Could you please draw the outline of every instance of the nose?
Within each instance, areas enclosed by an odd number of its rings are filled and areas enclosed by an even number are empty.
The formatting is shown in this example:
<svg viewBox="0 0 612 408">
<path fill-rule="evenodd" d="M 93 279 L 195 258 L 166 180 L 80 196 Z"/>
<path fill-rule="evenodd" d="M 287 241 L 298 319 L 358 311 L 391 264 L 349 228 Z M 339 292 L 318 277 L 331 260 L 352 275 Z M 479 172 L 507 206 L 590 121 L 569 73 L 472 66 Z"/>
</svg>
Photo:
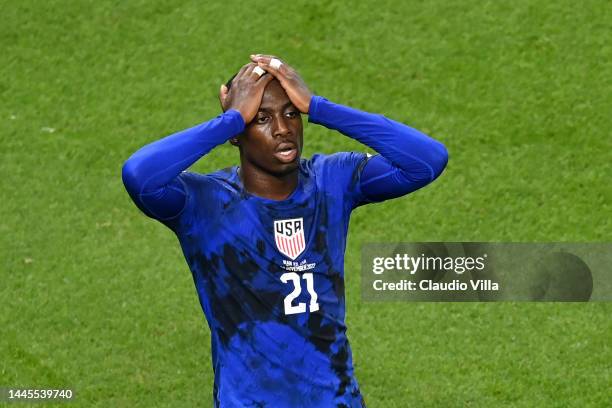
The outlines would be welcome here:
<svg viewBox="0 0 612 408">
<path fill-rule="evenodd" d="M 291 133 L 287 119 L 284 115 L 276 115 L 273 121 L 273 135 L 275 138 L 289 135 Z"/>
</svg>

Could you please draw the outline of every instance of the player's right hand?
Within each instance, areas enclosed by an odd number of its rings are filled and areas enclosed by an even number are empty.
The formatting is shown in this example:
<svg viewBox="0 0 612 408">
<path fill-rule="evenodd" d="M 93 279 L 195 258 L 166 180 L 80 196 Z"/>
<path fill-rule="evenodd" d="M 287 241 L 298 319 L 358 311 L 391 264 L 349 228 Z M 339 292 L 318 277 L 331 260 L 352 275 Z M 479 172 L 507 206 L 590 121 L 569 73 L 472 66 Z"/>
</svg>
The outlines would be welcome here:
<svg viewBox="0 0 612 408">
<path fill-rule="evenodd" d="M 258 111 L 266 85 L 275 77 L 265 72 L 261 77 L 252 70 L 259 65 L 252 63 L 248 63 L 242 67 L 233 79 L 229 91 L 225 84 L 221 85 L 219 97 L 223 110 L 226 111 L 232 109 L 239 111 L 245 123 L 248 124 L 254 118 Z"/>
</svg>

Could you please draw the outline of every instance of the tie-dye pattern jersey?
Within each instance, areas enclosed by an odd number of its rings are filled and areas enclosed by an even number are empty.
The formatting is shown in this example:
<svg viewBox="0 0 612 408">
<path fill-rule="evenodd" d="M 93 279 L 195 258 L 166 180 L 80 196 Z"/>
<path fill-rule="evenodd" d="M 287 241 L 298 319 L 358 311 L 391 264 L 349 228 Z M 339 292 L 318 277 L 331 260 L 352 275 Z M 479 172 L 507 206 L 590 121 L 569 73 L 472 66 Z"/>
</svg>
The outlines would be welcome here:
<svg viewBox="0 0 612 408">
<path fill-rule="evenodd" d="M 340 153 L 328 156 L 320 155 L 300 162 L 298 187 L 287 200 L 274 201 L 256 197 L 245 191 L 235 168 L 205 175 L 183 172 L 214 148 L 244 131 L 246 126 L 239 112 L 231 109 L 213 119 L 146 145 L 130 156 L 122 168 L 122 176 L 127 192 L 143 213 L 164 223 L 177 234 L 193 275 L 201 304 L 211 329 L 213 366 L 215 371 L 214 400 L 218 407 L 344 407 L 364 406 L 354 375 L 351 353 L 346 337 L 343 263 L 350 212 L 359 205 L 368 202 L 378 202 L 402 196 L 423 187 L 439 177 L 449 157 L 444 145 L 415 129 L 386 117 L 333 103 L 320 96 L 312 96 L 308 121 L 335 130 L 368 146 L 379 154 L 366 159 L 366 154 Z"/>
<path fill-rule="evenodd" d="M 214 389 L 215 407 L 360 407 L 364 405 L 353 371 L 351 350 L 346 336 L 344 278 L 344 256 L 350 212 L 365 200 L 359 189 L 359 171 L 366 161 L 366 154 L 340 153 L 332 155 L 316 155 L 309 160 L 301 160 L 298 187 L 287 200 L 275 201 L 253 196 L 243 189 L 236 167 L 206 175 L 184 172 L 179 177 L 187 193 L 186 205 L 178 217 L 164 221 L 177 235 L 192 273 L 202 307 L 211 330 L 213 364 L 215 376 Z"/>
</svg>

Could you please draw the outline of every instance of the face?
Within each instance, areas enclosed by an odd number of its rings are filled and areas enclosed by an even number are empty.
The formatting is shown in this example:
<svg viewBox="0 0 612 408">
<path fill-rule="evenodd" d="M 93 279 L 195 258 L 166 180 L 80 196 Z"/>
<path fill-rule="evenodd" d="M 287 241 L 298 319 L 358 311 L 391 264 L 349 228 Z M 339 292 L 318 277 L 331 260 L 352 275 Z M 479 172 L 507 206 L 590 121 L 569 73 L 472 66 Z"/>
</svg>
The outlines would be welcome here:
<svg viewBox="0 0 612 408">
<path fill-rule="evenodd" d="M 285 175 L 294 171 L 298 168 L 303 144 L 303 129 L 302 120 L 299 110 L 294 107 L 278 80 L 272 80 L 265 89 L 257 116 L 247 125 L 243 134 L 236 139 L 241 151 L 241 159 L 268 173 L 276 175 Z"/>
</svg>

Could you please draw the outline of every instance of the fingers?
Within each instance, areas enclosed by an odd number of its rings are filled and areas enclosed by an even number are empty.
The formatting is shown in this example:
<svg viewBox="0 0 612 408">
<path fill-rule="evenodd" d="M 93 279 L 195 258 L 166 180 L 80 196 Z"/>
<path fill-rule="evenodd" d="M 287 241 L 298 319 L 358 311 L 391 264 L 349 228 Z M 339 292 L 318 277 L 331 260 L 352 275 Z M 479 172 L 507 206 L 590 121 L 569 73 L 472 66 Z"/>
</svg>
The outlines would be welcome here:
<svg viewBox="0 0 612 408">
<path fill-rule="evenodd" d="M 250 79 L 253 74 L 253 70 L 257 65 L 253 63 L 249 63 L 248 65 L 247 63 L 247 68 L 244 72 L 243 76 Z"/>
<path fill-rule="evenodd" d="M 253 73 L 257 75 L 260 77 L 266 73 L 266 71 L 262 68 L 259 66 L 257 66 L 253 69 Z"/>
<path fill-rule="evenodd" d="M 276 76 L 286 76 L 289 69 L 288 66 L 276 57 L 271 55 L 266 55 L 259 54 L 255 55 L 250 55 L 253 62 L 257 63 L 260 67 Z"/>
<path fill-rule="evenodd" d="M 260 88 L 265 88 L 268 83 L 274 79 L 274 76 L 267 73 L 266 73 L 262 75 L 257 82 L 256 85 L 262 87 Z"/>
<path fill-rule="evenodd" d="M 252 62 L 257 63 L 262 60 L 269 62 L 272 59 L 278 59 L 280 60 L 281 59 L 277 57 L 272 55 L 260 54 L 252 54 L 251 53 L 250 58 Z"/>
<path fill-rule="evenodd" d="M 250 62 L 241 67 L 239 71 L 232 80 L 232 84 L 237 84 L 245 80 L 248 82 L 257 81 L 261 78 L 265 76 L 266 72 L 263 68 L 259 67 L 256 63 Z M 223 97 L 227 97 L 229 91 L 226 86 L 222 85 L 220 91 L 220 99 Z"/>
<path fill-rule="evenodd" d="M 262 55 L 260 56 L 252 56 L 251 58 L 253 62 L 253 63 L 260 64 L 269 65 L 271 61 L 276 60 L 277 63 L 281 61 L 280 59 L 274 56 Z"/>
<path fill-rule="evenodd" d="M 299 74 L 293 68 L 276 57 L 271 55 L 256 54 L 250 56 L 251 60 L 279 81 L 293 104 L 298 109 L 303 113 L 308 113 L 312 94 Z"/>
<path fill-rule="evenodd" d="M 236 75 L 235 78 L 241 77 L 244 73 L 251 65 L 253 63 L 247 63 L 242 67 Z"/>
<path fill-rule="evenodd" d="M 252 62 L 246 65 L 246 69 L 242 72 L 241 77 L 245 78 L 251 81 L 255 80 L 256 81 L 266 73 L 266 72 L 263 68 Z"/>
</svg>

